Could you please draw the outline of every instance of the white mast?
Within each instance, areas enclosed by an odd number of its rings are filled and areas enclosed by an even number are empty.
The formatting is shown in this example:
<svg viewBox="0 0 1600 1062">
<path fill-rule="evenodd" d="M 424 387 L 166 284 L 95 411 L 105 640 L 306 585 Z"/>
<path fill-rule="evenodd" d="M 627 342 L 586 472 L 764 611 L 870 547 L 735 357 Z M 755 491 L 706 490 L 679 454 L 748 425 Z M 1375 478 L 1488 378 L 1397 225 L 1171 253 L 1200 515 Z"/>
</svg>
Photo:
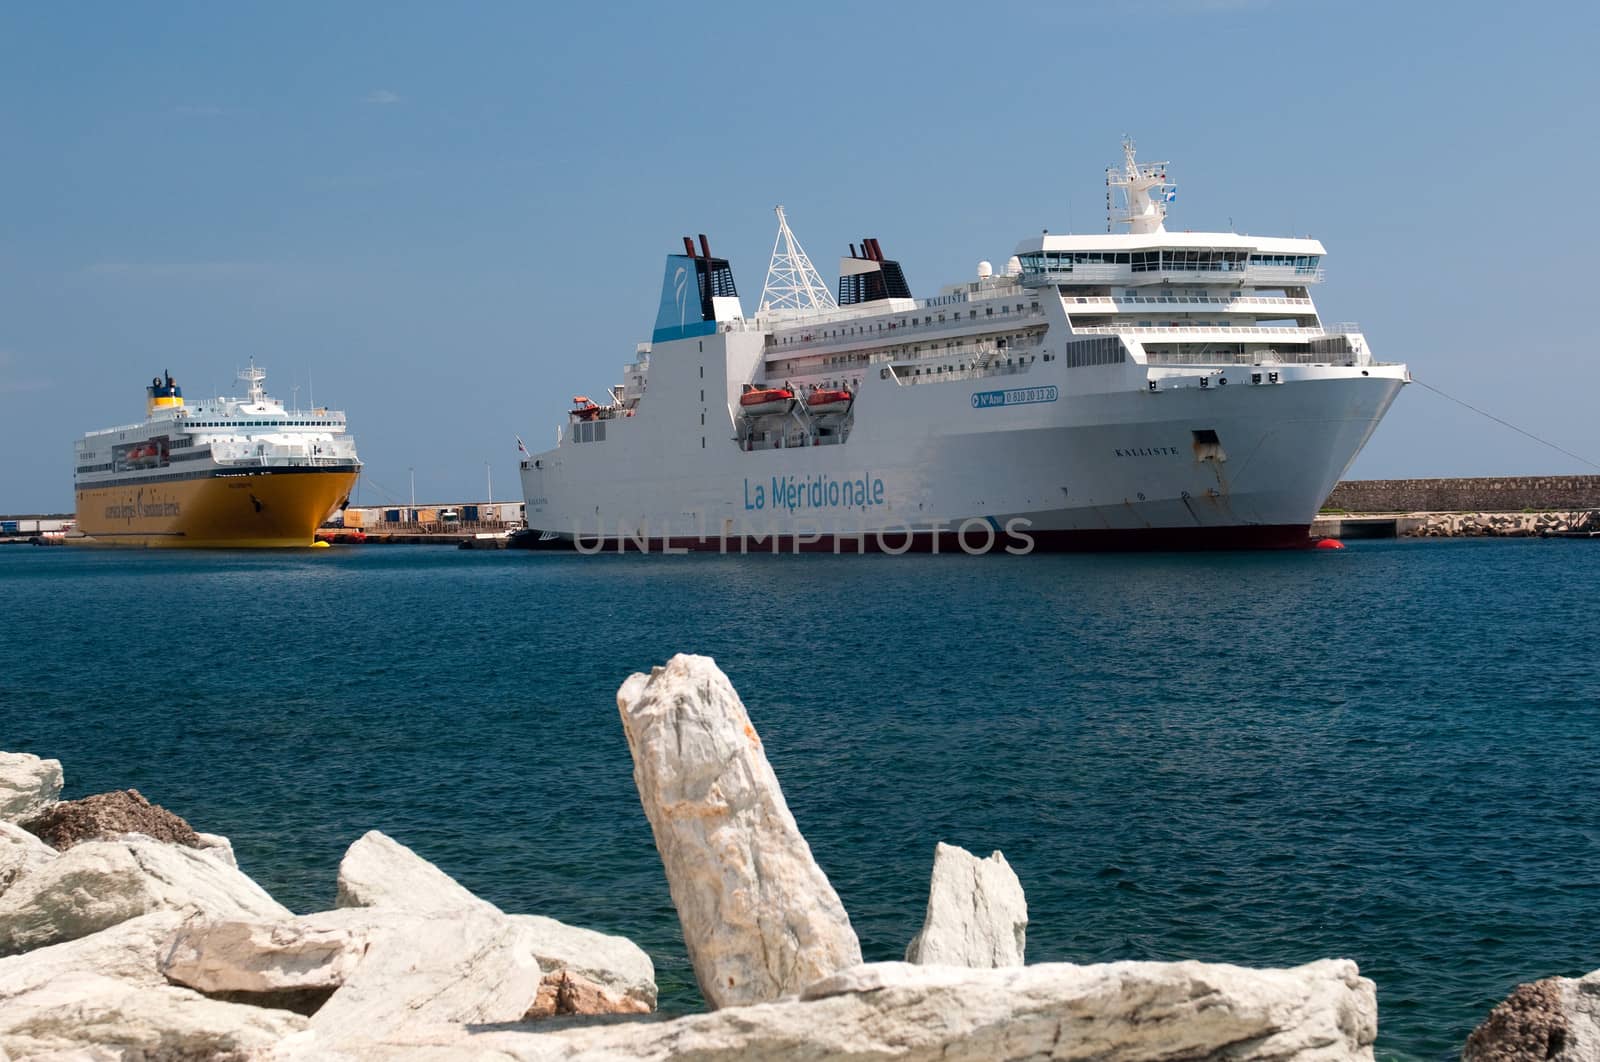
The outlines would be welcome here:
<svg viewBox="0 0 1600 1062">
<path fill-rule="evenodd" d="M 1115 167 L 1107 168 L 1107 232 L 1116 224 L 1127 224 L 1131 233 L 1164 232 L 1163 222 L 1167 212 L 1167 204 L 1176 199 L 1176 187 L 1167 181 L 1167 162 L 1136 163 L 1134 141 L 1130 138 L 1123 138 L 1124 164 L 1120 171 Z M 1113 211 L 1113 189 L 1121 191 L 1124 209 L 1119 213 Z"/>
<path fill-rule="evenodd" d="M 265 371 L 256 367 L 252 357 L 249 362 L 248 368 L 237 373 L 237 379 L 241 382 L 245 383 L 248 389 L 248 400 L 254 404 L 261 404 L 265 397 L 262 385 L 266 375 Z"/>
<path fill-rule="evenodd" d="M 779 226 L 765 284 L 757 312 L 782 311 L 818 311 L 838 309 L 835 299 L 788 226 L 783 207 L 779 204 L 775 209 Z"/>
</svg>

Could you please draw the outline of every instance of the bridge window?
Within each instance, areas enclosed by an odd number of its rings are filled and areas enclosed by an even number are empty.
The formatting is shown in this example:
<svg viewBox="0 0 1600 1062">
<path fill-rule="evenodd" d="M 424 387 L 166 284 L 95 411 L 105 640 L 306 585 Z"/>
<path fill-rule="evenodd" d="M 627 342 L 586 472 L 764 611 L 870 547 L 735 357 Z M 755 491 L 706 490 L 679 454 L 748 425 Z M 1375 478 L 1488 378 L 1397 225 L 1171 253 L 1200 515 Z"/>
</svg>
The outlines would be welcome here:
<svg viewBox="0 0 1600 1062">
<path fill-rule="evenodd" d="M 1320 255 L 1250 254 L 1249 261 L 1250 266 L 1280 268 L 1292 268 L 1298 273 L 1314 273 L 1320 267 Z"/>
</svg>

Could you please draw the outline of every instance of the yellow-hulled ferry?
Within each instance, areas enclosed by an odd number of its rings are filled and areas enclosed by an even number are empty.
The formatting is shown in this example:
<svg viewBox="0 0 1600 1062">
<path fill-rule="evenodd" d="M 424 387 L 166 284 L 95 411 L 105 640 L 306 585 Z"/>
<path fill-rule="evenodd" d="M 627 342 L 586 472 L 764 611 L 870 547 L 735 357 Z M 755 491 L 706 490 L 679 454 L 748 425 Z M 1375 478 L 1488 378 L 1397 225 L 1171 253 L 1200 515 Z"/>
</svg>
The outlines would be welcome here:
<svg viewBox="0 0 1600 1062">
<path fill-rule="evenodd" d="M 75 446 L 77 533 L 67 541 L 109 546 L 247 548 L 312 546 L 316 529 L 334 509 L 346 504 L 361 466 L 342 411 L 289 409 L 263 392 L 264 371 L 252 364 L 238 376 L 247 389 L 245 398 L 215 398 L 186 407 L 181 390 L 170 374 L 155 378 L 147 389 L 147 421 L 86 434 Z"/>
</svg>

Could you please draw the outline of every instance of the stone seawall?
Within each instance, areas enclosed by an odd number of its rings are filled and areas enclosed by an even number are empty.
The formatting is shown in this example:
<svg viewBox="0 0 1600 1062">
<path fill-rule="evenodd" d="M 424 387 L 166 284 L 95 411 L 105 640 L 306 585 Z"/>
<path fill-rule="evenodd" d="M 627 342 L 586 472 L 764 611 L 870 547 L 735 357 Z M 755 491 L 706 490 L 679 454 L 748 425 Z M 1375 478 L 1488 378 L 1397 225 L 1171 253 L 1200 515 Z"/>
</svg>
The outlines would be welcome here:
<svg viewBox="0 0 1600 1062">
<path fill-rule="evenodd" d="M 1311 538 L 1360 539 L 1385 539 L 1419 537 L 1530 537 L 1591 533 L 1600 535 L 1600 510 L 1582 510 L 1565 512 L 1510 513 L 1453 513 L 1417 512 L 1402 514 L 1356 514 L 1319 516 L 1311 526 Z"/>
<path fill-rule="evenodd" d="M 1322 508 L 1357 513 L 1461 512 L 1466 513 L 1518 513 L 1528 510 L 1580 510 L 1600 508 L 1600 475 L 1575 475 L 1571 476 L 1543 476 L 1345 481 L 1338 483 Z"/>
<path fill-rule="evenodd" d="M 1398 534 L 1402 537 L 1527 537 L 1570 532 L 1600 532 L 1600 514 L 1592 510 L 1572 512 L 1507 513 L 1482 512 L 1472 513 L 1424 513 L 1396 519 Z"/>
<path fill-rule="evenodd" d="M 1347 480 L 1334 487 L 1323 508 L 1348 512 L 1521 512 L 1526 509 L 1600 509 L 1600 475 L 1517 475 L 1513 477 L 1486 477 L 1467 480 Z"/>
</svg>

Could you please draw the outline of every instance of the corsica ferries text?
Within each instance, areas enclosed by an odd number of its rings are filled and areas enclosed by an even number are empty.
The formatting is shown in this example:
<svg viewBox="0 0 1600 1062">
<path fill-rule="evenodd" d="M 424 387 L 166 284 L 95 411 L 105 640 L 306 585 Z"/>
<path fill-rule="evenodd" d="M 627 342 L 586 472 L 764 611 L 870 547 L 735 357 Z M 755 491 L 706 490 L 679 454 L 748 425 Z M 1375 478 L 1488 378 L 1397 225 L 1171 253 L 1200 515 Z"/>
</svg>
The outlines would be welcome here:
<svg viewBox="0 0 1600 1062">
<path fill-rule="evenodd" d="M 145 501 L 142 489 L 135 497 L 123 503 L 107 505 L 104 512 L 105 518 L 112 520 L 122 520 L 130 523 L 137 518 L 166 518 L 175 517 L 180 514 L 180 505 L 177 501 L 167 500 L 159 500 Z"/>
<path fill-rule="evenodd" d="M 784 509 L 790 512 L 825 509 L 866 509 L 885 505 L 885 488 L 883 480 L 867 474 L 855 479 L 839 480 L 820 474 L 805 478 L 776 476 L 771 479 L 770 493 L 765 485 L 744 480 L 744 510 L 749 511 Z"/>
</svg>

